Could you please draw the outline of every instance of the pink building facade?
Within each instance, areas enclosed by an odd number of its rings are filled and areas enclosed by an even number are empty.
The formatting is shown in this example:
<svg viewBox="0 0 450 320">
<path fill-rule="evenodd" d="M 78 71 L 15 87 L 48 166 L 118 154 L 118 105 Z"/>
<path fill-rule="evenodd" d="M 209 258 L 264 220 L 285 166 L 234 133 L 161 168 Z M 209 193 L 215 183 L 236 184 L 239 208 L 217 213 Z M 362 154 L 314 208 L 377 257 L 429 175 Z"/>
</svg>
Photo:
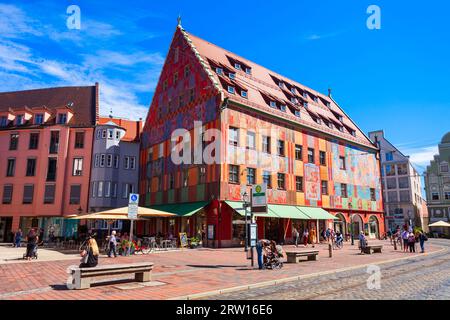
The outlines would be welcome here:
<svg viewBox="0 0 450 320">
<path fill-rule="evenodd" d="M 90 181 L 93 133 L 98 119 L 98 85 L 86 87 L 67 87 L 0 93 L 0 242 L 11 241 L 13 233 L 20 227 L 25 234 L 31 226 L 44 231 L 43 238 L 48 238 L 51 232 L 55 237 L 72 236 L 76 231 L 76 223 L 63 219 L 68 216 L 87 212 Z"/>
</svg>

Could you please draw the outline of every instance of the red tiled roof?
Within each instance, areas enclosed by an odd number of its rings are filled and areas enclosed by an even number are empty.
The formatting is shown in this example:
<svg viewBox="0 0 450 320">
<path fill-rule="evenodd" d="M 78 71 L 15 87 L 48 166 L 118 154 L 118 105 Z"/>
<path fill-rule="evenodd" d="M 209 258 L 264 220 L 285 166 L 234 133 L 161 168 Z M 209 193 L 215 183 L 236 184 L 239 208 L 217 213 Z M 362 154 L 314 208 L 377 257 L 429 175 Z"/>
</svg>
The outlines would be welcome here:
<svg viewBox="0 0 450 320">
<path fill-rule="evenodd" d="M 122 141 L 133 142 L 138 142 L 140 139 L 140 135 L 142 131 L 142 121 L 136 121 L 118 118 L 100 117 L 99 118 L 99 124 L 105 124 L 111 121 L 115 123 L 117 125 L 126 130 L 126 134 L 125 135 L 122 139 Z"/>
<path fill-rule="evenodd" d="M 73 111 L 73 117 L 68 125 L 73 126 L 91 126 L 96 125 L 98 100 L 97 94 L 98 86 L 59 87 L 20 91 L 8 92 L 0 92 L 0 112 L 6 112 L 10 110 L 17 110 L 47 108 L 50 113 L 56 113 L 56 109 L 67 106 L 70 102 L 74 104 L 70 107 Z M 51 118 L 46 124 L 53 124 L 55 114 Z"/>
<path fill-rule="evenodd" d="M 185 35 L 204 61 L 207 68 L 211 69 L 212 77 L 229 100 L 289 119 L 310 128 L 373 148 L 375 147 L 365 134 L 361 131 L 337 104 L 333 99 L 301 84 L 278 74 L 244 58 L 206 41 L 183 30 Z M 300 111 L 300 119 L 290 112 L 276 111 L 268 105 L 267 98 L 280 102 L 289 100 L 288 96 L 294 96 L 299 100 L 296 106 Z M 304 101 L 309 103 L 307 107 L 310 112 L 331 120 L 355 131 L 355 137 L 350 131 L 340 132 L 338 128 L 331 129 L 325 124 L 317 124 L 303 105 Z M 226 86 L 231 82 L 242 83 L 248 91 L 247 98 L 243 98 L 236 94 L 229 94 Z M 237 80 L 231 81 L 218 76 L 214 70 L 217 65 L 233 71 Z M 234 69 L 234 61 L 241 64 L 242 70 Z M 287 88 L 280 88 L 277 81 L 282 81 Z M 251 74 L 246 74 L 245 67 L 251 68 Z M 342 122 L 333 114 L 343 115 Z M 307 99 L 302 96 L 303 92 L 309 93 Z M 296 89 L 295 95 L 290 92 L 291 87 Z M 318 98 L 316 103 L 314 97 Z"/>
</svg>

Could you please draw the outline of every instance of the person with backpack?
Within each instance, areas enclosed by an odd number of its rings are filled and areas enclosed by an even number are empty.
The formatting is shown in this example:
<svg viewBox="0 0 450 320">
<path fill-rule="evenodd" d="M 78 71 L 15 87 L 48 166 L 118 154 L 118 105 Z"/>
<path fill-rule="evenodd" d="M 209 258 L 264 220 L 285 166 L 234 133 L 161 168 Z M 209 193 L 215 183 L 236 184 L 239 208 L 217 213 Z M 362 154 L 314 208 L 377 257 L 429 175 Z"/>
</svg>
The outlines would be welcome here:
<svg viewBox="0 0 450 320">
<path fill-rule="evenodd" d="M 421 249 L 421 253 L 424 253 L 425 252 L 424 247 L 424 242 L 428 240 L 427 236 L 421 231 L 419 231 L 419 241 Z"/>
<path fill-rule="evenodd" d="M 410 253 L 415 253 L 415 246 L 416 238 L 415 236 L 411 231 L 408 235 L 407 241 Z"/>
</svg>

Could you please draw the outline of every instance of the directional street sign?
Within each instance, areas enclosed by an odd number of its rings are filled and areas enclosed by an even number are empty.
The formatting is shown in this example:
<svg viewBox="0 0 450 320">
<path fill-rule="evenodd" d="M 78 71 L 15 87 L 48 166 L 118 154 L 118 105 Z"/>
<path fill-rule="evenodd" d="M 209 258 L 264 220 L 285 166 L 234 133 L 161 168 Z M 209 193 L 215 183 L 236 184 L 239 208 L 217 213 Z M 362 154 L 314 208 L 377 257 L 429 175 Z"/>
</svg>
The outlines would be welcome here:
<svg viewBox="0 0 450 320">
<path fill-rule="evenodd" d="M 129 197 L 128 214 L 128 218 L 132 220 L 136 220 L 137 219 L 138 211 L 139 198 L 139 194 L 130 193 Z"/>
</svg>

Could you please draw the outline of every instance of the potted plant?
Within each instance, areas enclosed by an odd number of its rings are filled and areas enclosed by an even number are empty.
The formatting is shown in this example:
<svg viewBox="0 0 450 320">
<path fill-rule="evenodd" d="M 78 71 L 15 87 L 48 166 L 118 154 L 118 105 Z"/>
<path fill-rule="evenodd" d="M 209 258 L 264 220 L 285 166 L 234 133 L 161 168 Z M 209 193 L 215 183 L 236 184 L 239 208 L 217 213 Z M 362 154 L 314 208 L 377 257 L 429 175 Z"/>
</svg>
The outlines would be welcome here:
<svg viewBox="0 0 450 320">
<path fill-rule="evenodd" d="M 189 239 L 189 245 L 191 249 L 197 248 L 200 244 L 200 239 L 196 237 L 193 237 Z"/>
</svg>

